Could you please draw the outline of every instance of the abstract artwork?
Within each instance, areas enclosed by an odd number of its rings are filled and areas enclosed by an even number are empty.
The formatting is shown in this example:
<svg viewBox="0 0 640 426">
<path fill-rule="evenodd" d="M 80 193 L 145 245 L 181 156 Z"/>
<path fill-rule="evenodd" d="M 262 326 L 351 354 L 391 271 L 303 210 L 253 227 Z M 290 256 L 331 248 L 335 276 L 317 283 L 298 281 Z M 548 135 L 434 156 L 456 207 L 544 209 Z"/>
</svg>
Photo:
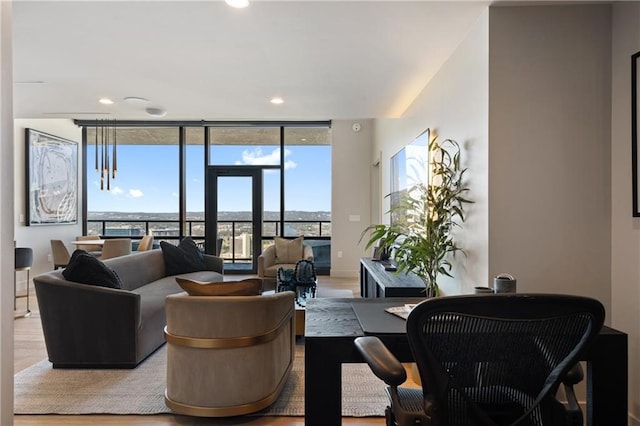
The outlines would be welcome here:
<svg viewBox="0 0 640 426">
<path fill-rule="evenodd" d="M 26 149 L 26 159 L 27 225 L 70 224 L 77 224 L 78 208 L 78 143 L 31 129 L 26 129 L 25 135 Z"/>
</svg>

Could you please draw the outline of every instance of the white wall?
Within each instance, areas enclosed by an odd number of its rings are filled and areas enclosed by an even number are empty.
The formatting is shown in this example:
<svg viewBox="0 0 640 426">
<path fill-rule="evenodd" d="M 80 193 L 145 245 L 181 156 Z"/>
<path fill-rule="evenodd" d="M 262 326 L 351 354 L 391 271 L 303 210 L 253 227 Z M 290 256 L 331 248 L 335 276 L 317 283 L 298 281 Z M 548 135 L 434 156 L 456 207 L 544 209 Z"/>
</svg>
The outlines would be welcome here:
<svg viewBox="0 0 640 426">
<path fill-rule="evenodd" d="M 454 139 L 463 146 L 463 166 L 468 168 L 467 177 L 470 188 L 469 196 L 475 203 L 467 207 L 468 218 L 456 239 L 467 253 L 466 258 L 462 255 L 453 270 L 454 279 L 440 277 L 439 284 L 443 294 L 471 293 L 474 286 L 488 284 L 487 254 L 488 224 L 487 160 L 488 138 L 488 11 L 480 16 L 466 38 L 401 118 L 395 119 L 376 120 L 374 152 L 381 152 L 381 195 L 388 194 L 390 190 L 390 157 L 429 127 L 441 139 Z M 379 222 L 388 223 L 388 199 L 379 200 L 380 216 L 376 218 Z"/>
<path fill-rule="evenodd" d="M 376 168 L 372 163 L 373 120 L 366 119 L 332 121 L 332 176 L 330 184 L 332 185 L 332 207 L 331 270 L 331 277 L 357 277 L 359 270 L 359 259 L 367 255 L 359 242 L 362 231 L 371 224 L 371 192 L 370 187 L 371 177 Z M 355 133 L 352 127 L 355 122 L 361 124 L 361 129 Z M 338 257 L 340 251 L 343 257 Z"/>
<path fill-rule="evenodd" d="M 612 171 L 611 175 L 612 201 L 612 272 L 611 276 L 612 294 L 610 319 L 613 327 L 628 332 L 629 354 L 629 410 L 634 419 L 631 424 L 640 425 L 640 308 L 640 218 L 633 218 L 631 214 L 632 208 L 631 165 L 630 56 L 640 50 L 640 3 L 625 2 L 613 5 L 612 95 Z"/>
<path fill-rule="evenodd" d="M 14 123 L 14 163 L 15 189 L 13 209 L 14 215 L 16 245 L 30 247 L 34 250 L 34 262 L 31 272 L 31 277 L 53 269 L 53 263 L 47 259 L 51 252 L 50 239 L 60 239 L 65 242 L 70 252 L 75 248 L 70 244 L 78 235 L 82 235 L 82 221 L 81 214 L 82 192 L 81 175 L 78 176 L 78 210 L 78 223 L 71 225 L 51 225 L 25 226 L 24 222 L 20 223 L 20 217 L 25 218 L 26 195 L 25 170 L 25 129 L 30 128 L 77 142 L 79 143 L 78 154 L 81 158 L 81 129 L 70 120 L 64 119 L 36 119 L 30 120 L 16 119 Z M 19 289 L 25 285 L 24 274 L 20 274 Z M 78 171 L 82 170 L 82 163 L 80 158 Z"/>
<path fill-rule="evenodd" d="M 580 6 L 495 7 L 490 9 L 490 37 L 489 206 L 489 270 L 492 275 L 507 271 L 517 278 L 518 291 L 578 294 L 594 297 L 604 303 L 607 313 L 611 314 L 611 237 L 610 96 L 611 14 L 609 5 Z"/>
<path fill-rule="evenodd" d="M 14 369 L 13 354 L 13 290 L 12 286 L 14 262 L 13 232 L 13 212 L 12 205 L 14 189 L 13 162 L 13 98 L 12 89 L 13 85 L 12 70 L 12 36 L 11 13 L 12 3 L 8 1 L 0 1 L 0 282 L 4 285 L 0 287 L 0 425 L 13 425 L 13 373 Z"/>
</svg>

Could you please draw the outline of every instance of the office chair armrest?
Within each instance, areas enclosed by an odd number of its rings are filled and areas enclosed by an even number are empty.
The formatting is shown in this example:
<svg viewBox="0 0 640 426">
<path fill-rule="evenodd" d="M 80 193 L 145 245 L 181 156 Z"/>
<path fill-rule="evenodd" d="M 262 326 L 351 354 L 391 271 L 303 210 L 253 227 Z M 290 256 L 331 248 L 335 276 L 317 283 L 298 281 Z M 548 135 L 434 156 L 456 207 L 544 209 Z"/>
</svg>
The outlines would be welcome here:
<svg viewBox="0 0 640 426">
<path fill-rule="evenodd" d="M 365 361 L 369 366 L 374 374 L 388 385 L 393 386 L 398 386 L 407 380 L 406 372 L 403 366 L 381 341 L 376 337 L 369 336 L 365 337 L 360 337 L 355 339 L 354 344 L 363 357 Z"/>
<path fill-rule="evenodd" d="M 572 426 L 582 426 L 583 422 L 583 415 L 574 391 L 574 386 L 583 380 L 584 376 L 583 370 L 580 363 L 576 363 L 567 373 L 562 382 L 566 399 L 566 409 L 568 417 Z"/>
<path fill-rule="evenodd" d="M 584 375 L 583 370 L 580 363 L 576 363 L 567 373 L 561 382 L 565 385 L 573 386 L 580 382 L 584 379 Z"/>
</svg>

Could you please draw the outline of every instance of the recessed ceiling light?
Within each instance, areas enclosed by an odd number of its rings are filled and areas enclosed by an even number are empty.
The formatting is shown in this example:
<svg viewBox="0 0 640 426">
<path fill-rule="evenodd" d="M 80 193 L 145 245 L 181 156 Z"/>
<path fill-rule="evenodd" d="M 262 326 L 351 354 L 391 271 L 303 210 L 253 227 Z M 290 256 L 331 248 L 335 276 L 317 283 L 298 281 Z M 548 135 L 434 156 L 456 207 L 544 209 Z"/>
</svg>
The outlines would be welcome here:
<svg viewBox="0 0 640 426">
<path fill-rule="evenodd" d="M 157 107 L 149 107 L 145 109 L 145 110 L 147 114 L 153 117 L 159 118 L 164 117 L 167 113 L 165 109 Z"/>
<path fill-rule="evenodd" d="M 128 103 L 134 105 L 141 105 L 146 104 L 150 102 L 148 99 L 140 97 L 125 97 L 123 100 Z"/>
<path fill-rule="evenodd" d="M 235 8 L 245 8 L 249 6 L 249 1 L 247 0 L 225 0 L 225 1 L 227 4 L 228 5 Z"/>
<path fill-rule="evenodd" d="M 284 100 L 282 98 L 278 97 L 275 97 L 273 98 L 269 101 L 273 104 L 279 105 L 284 103 Z"/>
<path fill-rule="evenodd" d="M 107 98 L 100 98 L 99 101 L 99 103 L 106 105 L 111 105 L 115 103 L 111 100 L 112 99 Z"/>
</svg>

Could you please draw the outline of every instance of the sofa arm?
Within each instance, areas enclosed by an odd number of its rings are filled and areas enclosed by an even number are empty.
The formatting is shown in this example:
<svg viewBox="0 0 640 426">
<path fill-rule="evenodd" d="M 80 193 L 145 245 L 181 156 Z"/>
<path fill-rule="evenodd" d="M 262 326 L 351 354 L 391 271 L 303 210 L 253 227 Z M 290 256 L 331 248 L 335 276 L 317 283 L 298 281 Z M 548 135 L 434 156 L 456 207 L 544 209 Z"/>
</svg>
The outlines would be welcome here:
<svg viewBox="0 0 640 426">
<path fill-rule="evenodd" d="M 213 255 L 205 254 L 203 255 L 207 270 L 215 271 L 223 275 L 224 270 L 223 259 Z"/>
<path fill-rule="evenodd" d="M 33 279 L 40 312 L 42 326 L 49 359 L 56 367 L 85 367 L 95 365 L 134 366 L 137 362 L 137 330 L 141 327 L 140 295 L 129 291 L 76 283 L 57 278 L 51 273 Z"/>
<path fill-rule="evenodd" d="M 275 245 L 271 245 L 264 250 L 258 257 L 258 276 L 264 278 L 264 273 L 266 269 L 275 264 L 276 258 Z"/>
</svg>

